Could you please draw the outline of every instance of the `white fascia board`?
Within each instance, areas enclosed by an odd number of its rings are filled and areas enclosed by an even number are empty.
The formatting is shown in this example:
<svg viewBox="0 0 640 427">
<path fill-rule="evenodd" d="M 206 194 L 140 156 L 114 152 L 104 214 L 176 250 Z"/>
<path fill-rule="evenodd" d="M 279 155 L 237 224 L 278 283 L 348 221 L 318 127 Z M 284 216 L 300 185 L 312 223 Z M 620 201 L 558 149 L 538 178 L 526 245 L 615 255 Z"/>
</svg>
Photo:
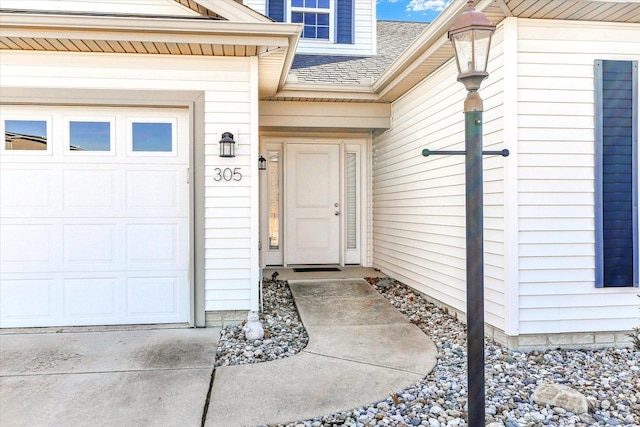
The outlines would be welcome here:
<svg viewBox="0 0 640 427">
<path fill-rule="evenodd" d="M 398 83 L 402 80 L 399 77 L 406 74 L 408 70 L 414 69 L 427 58 L 423 55 L 428 52 L 427 57 L 437 50 L 438 44 L 442 44 L 444 34 L 446 40 L 447 34 L 454 24 L 459 15 L 466 10 L 467 6 L 466 1 L 454 0 L 403 52 L 379 78 L 373 83 L 373 90 L 377 93 L 387 92 L 392 89 L 393 85 Z M 475 9 L 481 11 L 489 5 L 494 0 L 481 0 L 475 7 Z"/>
<path fill-rule="evenodd" d="M 89 39 L 95 38 L 99 33 L 111 35 L 116 34 L 124 40 L 155 41 L 171 41 L 201 43 L 231 43 L 241 45 L 275 46 L 288 47 L 291 40 L 297 40 L 301 27 L 297 24 L 253 22 L 249 23 L 209 20 L 180 19 L 170 18 L 73 16 L 66 15 L 32 14 L 0 13 L 0 35 L 8 37 L 45 37 L 74 38 L 83 37 Z"/>
<path fill-rule="evenodd" d="M 290 69 L 291 69 L 304 26 L 303 24 L 287 24 L 290 25 L 295 25 L 296 30 L 296 34 L 290 34 L 288 38 L 289 42 L 289 48 L 286 54 L 286 56 L 283 62 L 283 66 L 280 78 L 278 84 L 277 91 L 284 87 Z"/>
<path fill-rule="evenodd" d="M 234 0 L 193 0 L 198 4 L 225 18 L 230 21 L 239 22 L 273 22 L 273 20 L 264 15 L 259 13 L 245 5 L 241 4 Z"/>
<path fill-rule="evenodd" d="M 370 85 L 359 86 L 353 85 L 320 85 L 298 84 L 287 84 L 275 95 L 279 98 L 295 98 L 316 99 L 320 100 L 327 99 L 343 99 L 348 100 L 370 102 L 378 100 L 378 95 L 374 93 Z"/>
<path fill-rule="evenodd" d="M 374 93 L 370 85 L 325 84 L 315 84 L 293 83 L 289 83 L 284 86 L 283 91 L 300 91 L 320 93 L 346 92 L 365 93 Z"/>
</svg>

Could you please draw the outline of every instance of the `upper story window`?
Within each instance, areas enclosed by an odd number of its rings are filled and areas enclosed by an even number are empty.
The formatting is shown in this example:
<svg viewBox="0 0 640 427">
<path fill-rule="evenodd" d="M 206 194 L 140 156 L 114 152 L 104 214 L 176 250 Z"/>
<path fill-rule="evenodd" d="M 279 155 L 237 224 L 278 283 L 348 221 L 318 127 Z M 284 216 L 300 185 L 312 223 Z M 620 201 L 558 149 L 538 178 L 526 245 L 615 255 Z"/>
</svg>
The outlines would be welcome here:
<svg viewBox="0 0 640 427">
<path fill-rule="evenodd" d="M 278 22 L 290 22 L 304 25 L 302 38 L 306 40 L 315 40 L 332 43 L 345 44 L 354 44 L 354 26 L 355 0 L 267 0 L 266 12 L 268 16 Z"/>
<path fill-rule="evenodd" d="M 306 39 L 331 40 L 332 28 L 331 29 L 332 15 L 332 9 L 330 4 L 330 0 L 292 0 L 291 5 L 291 22 L 304 24 L 302 37 Z"/>
</svg>

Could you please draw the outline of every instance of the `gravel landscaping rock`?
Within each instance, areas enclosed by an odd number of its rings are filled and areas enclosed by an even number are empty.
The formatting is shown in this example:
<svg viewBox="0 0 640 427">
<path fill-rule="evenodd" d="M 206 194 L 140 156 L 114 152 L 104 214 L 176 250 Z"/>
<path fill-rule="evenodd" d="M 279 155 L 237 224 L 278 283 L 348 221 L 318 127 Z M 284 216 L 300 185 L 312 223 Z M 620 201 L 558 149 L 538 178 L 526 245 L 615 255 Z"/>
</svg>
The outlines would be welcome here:
<svg viewBox="0 0 640 427">
<path fill-rule="evenodd" d="M 250 364 L 284 358 L 298 353 L 308 344 L 308 335 L 300 319 L 287 283 L 279 280 L 263 280 L 264 308 L 259 317 L 264 330 L 264 340 L 247 340 L 242 329 L 246 322 L 239 325 L 222 329 L 216 353 L 215 366 Z"/>
<path fill-rule="evenodd" d="M 541 352 L 514 352 L 488 339 L 485 343 L 486 423 L 509 427 L 552 426 L 640 426 L 640 352 L 629 349 L 585 350 L 552 350 Z M 403 390 L 393 391 L 386 400 L 346 411 L 273 426 L 284 427 L 304 426 L 309 427 L 344 425 L 356 427 L 375 426 L 428 426 L 433 427 L 466 426 L 467 397 L 466 382 L 466 326 L 445 311 L 428 302 L 410 288 L 392 279 L 369 279 L 370 283 L 413 323 L 422 329 L 435 343 L 438 349 L 438 364 L 428 376 Z M 216 365 L 253 363 L 285 357 L 298 353 L 309 340 L 297 314 L 287 283 L 280 281 L 264 281 L 265 311 L 261 318 L 267 335 L 262 343 L 249 344 L 242 335 L 241 327 L 224 329 L 219 345 Z M 567 386 L 585 396 L 590 406 L 588 413 L 575 414 L 560 406 L 538 405 L 532 399 L 533 392 L 544 384 L 558 384 Z"/>
</svg>

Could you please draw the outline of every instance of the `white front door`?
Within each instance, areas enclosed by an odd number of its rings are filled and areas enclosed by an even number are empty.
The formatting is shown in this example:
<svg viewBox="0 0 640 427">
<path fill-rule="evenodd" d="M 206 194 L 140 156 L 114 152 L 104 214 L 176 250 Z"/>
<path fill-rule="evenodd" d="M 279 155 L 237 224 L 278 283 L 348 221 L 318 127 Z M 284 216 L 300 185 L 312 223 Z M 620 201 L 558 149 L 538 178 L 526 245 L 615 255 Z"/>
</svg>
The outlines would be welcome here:
<svg viewBox="0 0 640 427">
<path fill-rule="evenodd" d="M 0 128 L 5 138 L 0 149 L 0 327 L 99 325 L 189 322 L 190 311 L 189 186 L 187 176 L 189 164 L 189 112 L 181 109 L 4 106 L 0 115 Z"/>
<path fill-rule="evenodd" d="M 309 144 L 287 144 L 286 149 L 287 162 L 285 183 L 286 197 L 285 264 L 336 264 L 340 262 L 340 145 L 336 144 L 313 145 Z"/>
</svg>

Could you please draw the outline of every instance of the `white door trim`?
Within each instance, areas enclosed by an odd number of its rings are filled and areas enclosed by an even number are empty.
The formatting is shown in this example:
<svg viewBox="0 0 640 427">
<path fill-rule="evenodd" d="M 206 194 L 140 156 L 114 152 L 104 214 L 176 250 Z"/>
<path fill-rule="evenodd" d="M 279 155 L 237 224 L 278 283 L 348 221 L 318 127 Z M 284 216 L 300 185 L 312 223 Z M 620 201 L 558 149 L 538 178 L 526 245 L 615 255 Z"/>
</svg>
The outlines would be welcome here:
<svg viewBox="0 0 640 427">
<path fill-rule="evenodd" d="M 370 187 L 369 178 L 369 154 L 370 138 L 366 137 L 347 138 L 293 137 L 261 137 L 260 154 L 266 158 L 269 151 L 280 151 L 281 172 L 279 178 L 281 182 L 280 203 L 280 224 L 286 224 L 285 216 L 287 195 L 283 190 L 286 185 L 281 183 L 287 179 L 285 172 L 287 159 L 286 150 L 287 144 L 340 144 L 340 202 L 339 265 L 352 264 L 366 266 L 370 266 L 370 246 L 369 191 Z M 268 187 L 267 171 L 260 171 L 260 264 L 263 269 L 269 265 L 279 265 L 286 266 L 292 264 L 285 259 L 286 229 L 281 230 L 280 239 L 281 243 L 279 251 L 269 251 L 267 191 Z M 346 211 L 342 208 L 346 208 L 345 174 L 346 170 L 345 166 L 347 153 L 355 153 L 357 160 L 356 178 L 357 182 L 357 248 L 348 250 L 346 243 Z"/>
</svg>

